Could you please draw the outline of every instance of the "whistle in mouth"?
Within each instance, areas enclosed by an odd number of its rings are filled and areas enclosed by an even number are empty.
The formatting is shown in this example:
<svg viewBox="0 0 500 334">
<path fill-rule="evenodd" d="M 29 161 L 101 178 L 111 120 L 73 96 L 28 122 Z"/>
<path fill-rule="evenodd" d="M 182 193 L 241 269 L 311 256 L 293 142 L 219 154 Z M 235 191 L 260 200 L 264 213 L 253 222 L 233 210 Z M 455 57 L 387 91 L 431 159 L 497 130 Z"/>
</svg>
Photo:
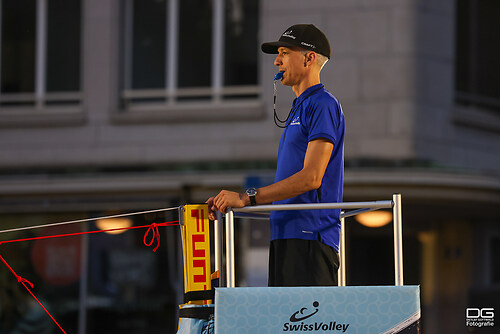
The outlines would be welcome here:
<svg viewBox="0 0 500 334">
<path fill-rule="evenodd" d="M 279 72 L 274 76 L 274 80 L 282 80 L 284 72 L 285 71 L 281 71 Z"/>
</svg>

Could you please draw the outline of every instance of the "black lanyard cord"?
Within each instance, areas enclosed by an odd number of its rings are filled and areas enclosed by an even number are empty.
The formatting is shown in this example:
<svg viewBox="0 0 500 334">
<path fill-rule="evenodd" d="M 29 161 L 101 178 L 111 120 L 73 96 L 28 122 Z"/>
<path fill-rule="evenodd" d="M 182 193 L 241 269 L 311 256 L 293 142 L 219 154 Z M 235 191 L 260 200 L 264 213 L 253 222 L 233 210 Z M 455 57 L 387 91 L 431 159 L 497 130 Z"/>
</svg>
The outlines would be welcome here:
<svg viewBox="0 0 500 334">
<path fill-rule="evenodd" d="M 274 80 L 274 93 L 273 100 L 274 120 L 275 124 L 280 128 L 285 128 L 291 123 L 291 119 L 292 119 L 296 111 L 305 100 L 316 92 L 323 88 L 323 85 L 309 93 L 297 106 L 291 108 L 288 115 L 285 120 L 281 120 L 278 116 L 276 110 L 276 98 L 277 94 L 276 81 L 278 80 Z"/>
</svg>

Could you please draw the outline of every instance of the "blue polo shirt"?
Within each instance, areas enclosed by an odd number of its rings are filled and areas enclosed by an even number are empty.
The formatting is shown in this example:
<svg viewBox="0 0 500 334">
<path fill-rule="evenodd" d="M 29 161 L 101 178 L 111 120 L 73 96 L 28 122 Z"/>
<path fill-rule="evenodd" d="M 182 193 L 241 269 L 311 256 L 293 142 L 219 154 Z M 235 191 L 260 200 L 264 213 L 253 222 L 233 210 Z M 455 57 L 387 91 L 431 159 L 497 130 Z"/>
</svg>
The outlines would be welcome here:
<svg viewBox="0 0 500 334">
<path fill-rule="evenodd" d="M 290 123 L 284 130 L 279 145 L 275 182 L 283 180 L 300 171 L 303 167 L 306 150 L 309 142 L 318 138 L 325 138 L 335 145 L 319 189 L 310 191 L 293 198 L 275 202 L 272 204 L 323 203 L 342 202 L 343 187 L 344 145 L 344 134 L 345 130 L 344 117 L 340 104 L 337 99 L 320 84 L 309 88 L 294 100 L 292 107 L 292 115 Z M 318 240 L 333 247 L 338 251 L 339 243 L 340 220 L 339 219 L 340 209 L 333 210 L 315 210 L 275 211 L 271 212 L 271 240 L 296 238 L 310 240 Z"/>
</svg>

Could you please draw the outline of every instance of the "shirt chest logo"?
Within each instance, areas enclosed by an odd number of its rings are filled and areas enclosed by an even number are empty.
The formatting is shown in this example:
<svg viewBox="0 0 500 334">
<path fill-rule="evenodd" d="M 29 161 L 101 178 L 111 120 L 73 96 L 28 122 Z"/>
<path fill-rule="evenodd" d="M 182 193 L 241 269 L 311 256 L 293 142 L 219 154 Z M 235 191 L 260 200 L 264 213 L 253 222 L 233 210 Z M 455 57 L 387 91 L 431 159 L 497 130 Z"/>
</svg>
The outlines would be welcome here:
<svg viewBox="0 0 500 334">
<path fill-rule="evenodd" d="M 291 126 L 295 125 L 299 125 L 301 124 L 300 121 L 300 116 L 296 116 L 298 117 L 293 118 L 292 122 L 290 124 Z"/>
</svg>

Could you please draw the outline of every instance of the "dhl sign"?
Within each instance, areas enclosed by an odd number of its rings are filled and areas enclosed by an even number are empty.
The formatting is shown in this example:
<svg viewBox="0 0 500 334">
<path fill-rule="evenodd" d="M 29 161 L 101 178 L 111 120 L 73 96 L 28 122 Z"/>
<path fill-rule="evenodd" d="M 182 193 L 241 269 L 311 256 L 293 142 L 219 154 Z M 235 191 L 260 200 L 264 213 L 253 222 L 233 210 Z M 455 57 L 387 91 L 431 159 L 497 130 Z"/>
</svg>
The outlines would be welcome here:
<svg viewBox="0 0 500 334">
<path fill-rule="evenodd" d="M 182 231 L 184 250 L 184 262 L 185 292 L 211 289 L 210 246 L 209 221 L 208 216 L 208 207 L 205 203 L 201 205 L 185 205 L 183 208 L 183 222 Z M 210 301 L 194 301 L 189 303 L 196 304 L 208 304 L 212 302 Z"/>
</svg>

